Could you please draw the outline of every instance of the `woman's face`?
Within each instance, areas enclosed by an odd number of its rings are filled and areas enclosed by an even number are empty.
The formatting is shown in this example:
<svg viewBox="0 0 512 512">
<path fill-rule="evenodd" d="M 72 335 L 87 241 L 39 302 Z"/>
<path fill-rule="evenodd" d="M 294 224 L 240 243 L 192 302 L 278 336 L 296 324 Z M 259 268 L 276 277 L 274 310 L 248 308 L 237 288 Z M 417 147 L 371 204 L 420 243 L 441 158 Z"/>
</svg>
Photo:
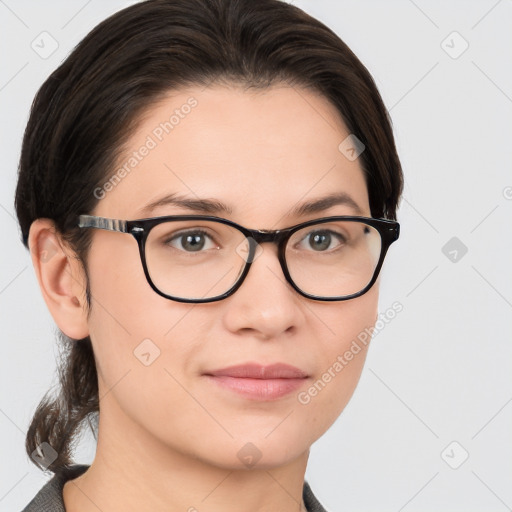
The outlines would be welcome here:
<svg viewBox="0 0 512 512">
<path fill-rule="evenodd" d="M 265 242 L 241 287 L 230 297 L 214 303 L 190 304 L 168 300 L 154 292 L 145 279 L 135 239 L 130 235 L 94 229 L 88 262 L 92 303 L 88 323 L 98 369 L 101 402 L 100 436 L 102 424 L 122 437 L 126 431 L 138 437 L 127 441 L 142 450 L 151 443 L 162 457 L 176 452 L 223 468 L 243 468 L 251 459 L 261 467 L 282 465 L 307 452 L 311 444 L 329 428 L 347 404 L 360 376 L 368 348 L 362 343 L 346 357 L 359 334 L 376 323 L 378 292 L 377 284 L 360 298 L 338 302 L 319 302 L 300 296 L 286 281 L 277 258 L 277 247 Z M 259 92 L 216 86 L 175 91 L 145 115 L 119 163 L 121 181 L 95 192 L 101 198 L 92 214 L 126 220 L 177 214 L 206 214 L 202 211 L 168 203 L 146 211 L 145 205 L 169 194 L 194 200 L 207 199 L 228 205 L 229 212 L 214 213 L 251 229 L 278 229 L 325 216 L 358 214 L 349 204 L 338 204 L 316 213 L 293 214 L 299 205 L 336 193 L 346 193 L 358 204 L 362 215 L 370 216 L 367 188 L 358 159 L 347 159 L 338 147 L 349 134 L 334 108 L 322 97 L 310 91 L 282 86 Z M 220 369 L 249 363 L 265 366 L 281 363 L 298 368 L 307 375 L 289 393 L 264 397 L 236 392 L 224 379 L 207 376 Z"/>
</svg>

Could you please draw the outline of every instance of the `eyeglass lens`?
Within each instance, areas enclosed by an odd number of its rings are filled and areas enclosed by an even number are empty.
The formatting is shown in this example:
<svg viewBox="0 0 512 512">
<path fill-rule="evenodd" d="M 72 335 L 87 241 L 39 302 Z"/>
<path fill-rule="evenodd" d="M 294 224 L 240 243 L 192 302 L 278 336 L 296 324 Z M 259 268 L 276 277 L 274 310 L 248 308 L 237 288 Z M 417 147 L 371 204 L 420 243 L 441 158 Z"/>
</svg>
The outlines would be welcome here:
<svg viewBox="0 0 512 512">
<path fill-rule="evenodd" d="M 147 270 L 155 286 L 164 294 L 185 299 L 204 299 L 223 295 L 235 285 L 246 266 L 249 253 L 249 241 L 242 232 L 231 226 L 213 221 L 197 220 L 181 221 L 164 222 L 153 227 L 146 240 L 145 251 Z M 364 289 L 371 280 L 380 257 L 382 242 L 377 229 L 361 221 L 338 220 L 307 226 L 293 233 L 287 243 L 285 253 L 286 264 L 293 282 L 305 293 L 321 297 L 338 297 L 352 295 Z"/>
</svg>

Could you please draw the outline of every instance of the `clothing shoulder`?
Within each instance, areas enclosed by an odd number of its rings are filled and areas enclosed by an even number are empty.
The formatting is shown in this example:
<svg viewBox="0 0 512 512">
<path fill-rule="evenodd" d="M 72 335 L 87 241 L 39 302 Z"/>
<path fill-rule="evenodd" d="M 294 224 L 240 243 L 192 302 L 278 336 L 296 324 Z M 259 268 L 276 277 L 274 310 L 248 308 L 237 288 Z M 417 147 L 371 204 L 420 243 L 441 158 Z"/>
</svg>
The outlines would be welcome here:
<svg viewBox="0 0 512 512">
<path fill-rule="evenodd" d="M 328 512 L 321 504 L 315 496 L 312 491 L 308 483 L 305 480 L 303 488 L 303 497 L 304 503 L 308 512 Z"/>
<path fill-rule="evenodd" d="M 46 483 L 21 512 L 65 512 L 63 497 L 63 488 L 66 481 L 76 478 L 86 471 L 90 465 L 76 464 L 56 474 Z"/>
</svg>

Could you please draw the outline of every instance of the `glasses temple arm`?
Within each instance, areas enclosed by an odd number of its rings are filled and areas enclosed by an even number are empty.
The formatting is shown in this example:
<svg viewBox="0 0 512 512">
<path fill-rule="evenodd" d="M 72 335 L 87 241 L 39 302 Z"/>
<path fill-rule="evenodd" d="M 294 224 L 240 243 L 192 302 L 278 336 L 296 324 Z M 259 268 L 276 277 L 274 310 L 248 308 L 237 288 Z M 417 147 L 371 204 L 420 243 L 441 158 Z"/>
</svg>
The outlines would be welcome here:
<svg viewBox="0 0 512 512">
<path fill-rule="evenodd" d="M 127 232 L 127 223 L 125 220 L 113 219 L 88 215 L 80 215 L 78 225 L 80 227 L 90 227 L 108 230 L 110 231 Z"/>
</svg>

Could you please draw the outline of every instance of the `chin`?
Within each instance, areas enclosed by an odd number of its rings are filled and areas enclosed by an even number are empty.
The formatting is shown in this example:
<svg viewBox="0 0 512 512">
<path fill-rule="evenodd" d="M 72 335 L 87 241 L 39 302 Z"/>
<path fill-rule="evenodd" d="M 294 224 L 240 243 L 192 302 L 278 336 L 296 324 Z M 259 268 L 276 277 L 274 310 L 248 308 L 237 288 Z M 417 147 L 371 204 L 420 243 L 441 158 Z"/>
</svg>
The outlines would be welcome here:
<svg viewBox="0 0 512 512">
<path fill-rule="evenodd" d="M 273 433 L 267 438 L 260 434 L 252 436 L 247 435 L 223 442 L 210 438 L 211 447 L 204 447 L 209 453 L 205 456 L 204 450 L 202 454 L 196 453 L 197 457 L 202 459 L 214 466 L 227 470 L 235 471 L 260 469 L 267 470 L 288 465 L 309 450 L 310 444 L 303 439 L 294 439 L 288 435 L 284 436 Z"/>
</svg>

